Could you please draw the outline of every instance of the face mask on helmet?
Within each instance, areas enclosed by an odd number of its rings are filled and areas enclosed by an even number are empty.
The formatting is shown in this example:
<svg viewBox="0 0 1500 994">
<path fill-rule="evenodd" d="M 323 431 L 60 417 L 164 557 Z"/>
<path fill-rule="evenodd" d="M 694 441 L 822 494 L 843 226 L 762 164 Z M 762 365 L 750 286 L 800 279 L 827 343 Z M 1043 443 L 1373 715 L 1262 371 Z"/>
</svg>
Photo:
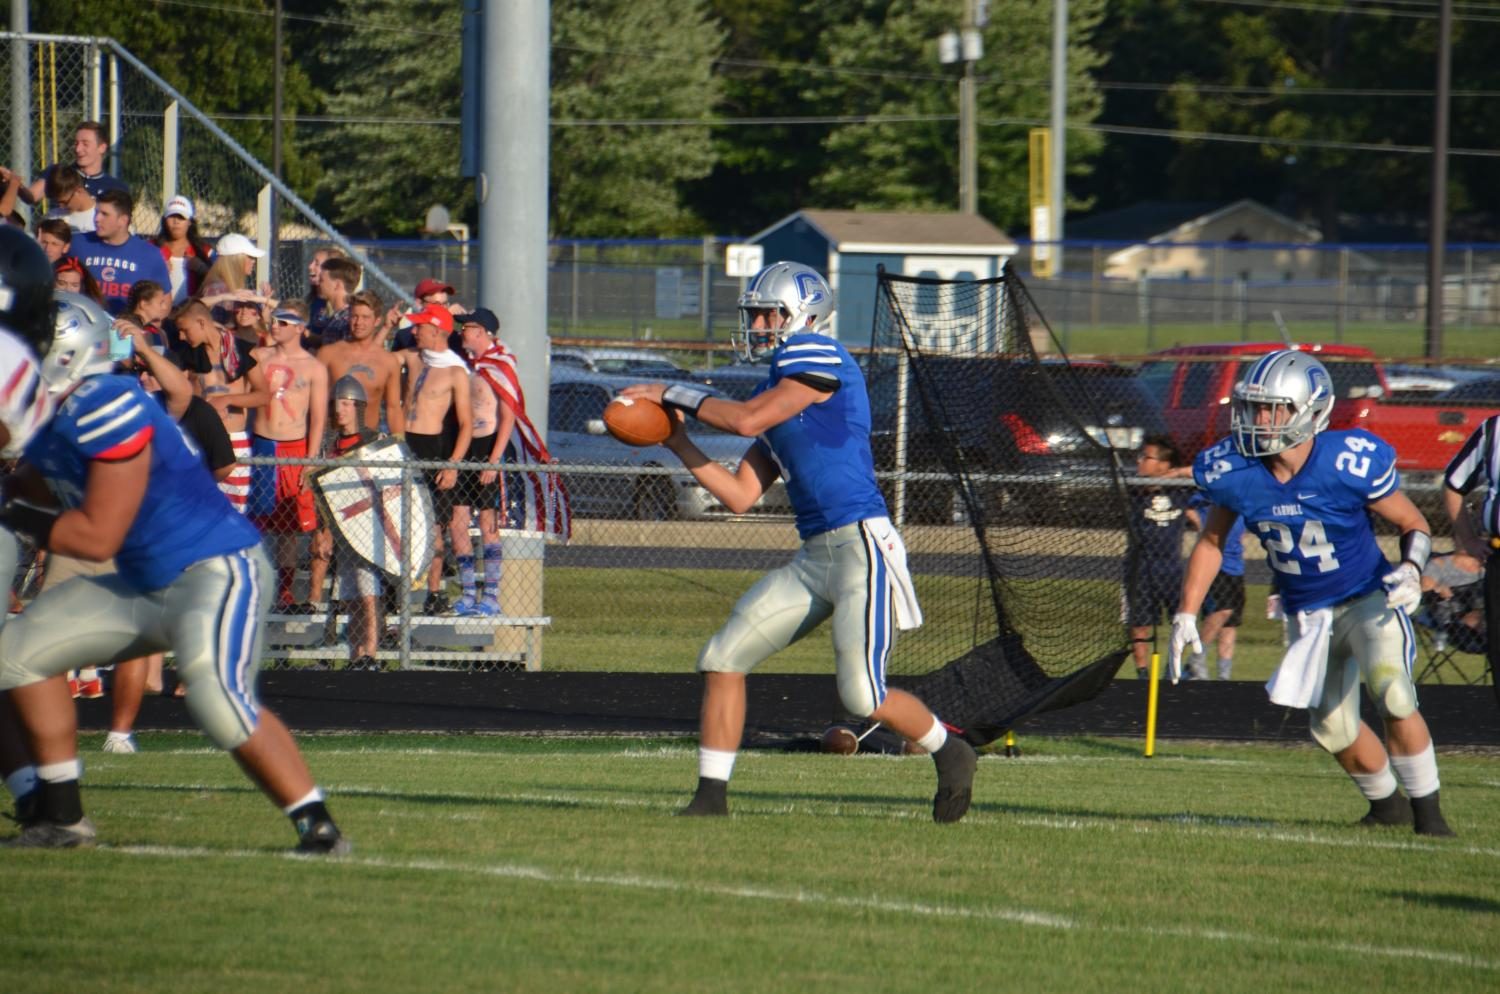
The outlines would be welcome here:
<svg viewBox="0 0 1500 994">
<path fill-rule="evenodd" d="M 113 362 L 109 355 L 111 337 L 114 333 L 113 319 L 100 306 L 88 297 L 67 292 L 58 292 L 55 331 L 51 346 L 41 363 L 41 375 L 52 395 L 62 395 L 86 377 L 108 373 L 112 370 Z"/>
<path fill-rule="evenodd" d="M 752 278 L 738 301 L 740 320 L 735 343 L 744 357 L 751 360 L 761 359 L 770 354 L 790 335 L 803 332 L 827 334 L 835 305 L 834 295 L 824 278 L 808 266 L 793 262 L 776 262 L 763 269 Z"/>
<path fill-rule="evenodd" d="M 1234 389 L 1231 413 L 1231 432 L 1240 453 L 1248 457 L 1269 456 L 1297 446 L 1328 427 L 1334 399 L 1331 377 L 1320 361 L 1300 351 L 1287 350 L 1268 354 L 1252 365 Z"/>
</svg>

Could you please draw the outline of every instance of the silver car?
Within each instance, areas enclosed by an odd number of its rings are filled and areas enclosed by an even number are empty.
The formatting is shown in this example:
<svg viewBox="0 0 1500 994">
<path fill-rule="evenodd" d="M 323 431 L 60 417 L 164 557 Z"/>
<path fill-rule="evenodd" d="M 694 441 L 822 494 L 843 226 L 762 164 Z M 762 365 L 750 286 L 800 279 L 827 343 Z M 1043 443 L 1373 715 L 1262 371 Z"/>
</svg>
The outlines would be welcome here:
<svg viewBox="0 0 1500 994">
<path fill-rule="evenodd" d="M 565 473 L 573 514 L 583 517 L 653 520 L 694 519 L 731 514 L 683 468 L 679 459 L 663 446 L 629 447 L 608 435 L 602 421 L 604 406 L 626 386 L 645 381 L 643 377 L 598 375 L 554 365 L 550 385 L 548 445 L 552 455 L 564 466 L 595 467 L 595 473 L 582 469 Z M 716 430 L 699 422 L 691 422 L 689 437 L 708 456 L 733 471 L 754 440 Z M 751 513 L 790 514 L 784 485 L 778 482 L 762 497 Z M 672 473 L 638 473 L 631 470 L 666 468 Z"/>
</svg>

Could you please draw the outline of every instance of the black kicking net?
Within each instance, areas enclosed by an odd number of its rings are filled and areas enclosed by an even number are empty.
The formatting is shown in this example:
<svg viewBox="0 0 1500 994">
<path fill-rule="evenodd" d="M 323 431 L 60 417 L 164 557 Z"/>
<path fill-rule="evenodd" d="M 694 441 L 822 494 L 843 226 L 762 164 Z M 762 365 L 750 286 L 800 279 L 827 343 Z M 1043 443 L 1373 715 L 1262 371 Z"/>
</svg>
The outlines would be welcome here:
<svg viewBox="0 0 1500 994">
<path fill-rule="evenodd" d="M 1128 370 L 1105 363 L 1069 361 L 1019 278 L 951 282 L 881 273 L 867 376 L 871 399 L 876 467 L 893 517 L 901 527 L 926 623 L 898 637 L 889 672 L 976 745 L 991 741 L 1027 715 L 1091 698 L 1111 679 L 1130 649 L 1121 616 L 1121 585 L 1132 565 L 1123 465 L 1148 433 L 1159 430 L 1160 416 Z"/>
</svg>

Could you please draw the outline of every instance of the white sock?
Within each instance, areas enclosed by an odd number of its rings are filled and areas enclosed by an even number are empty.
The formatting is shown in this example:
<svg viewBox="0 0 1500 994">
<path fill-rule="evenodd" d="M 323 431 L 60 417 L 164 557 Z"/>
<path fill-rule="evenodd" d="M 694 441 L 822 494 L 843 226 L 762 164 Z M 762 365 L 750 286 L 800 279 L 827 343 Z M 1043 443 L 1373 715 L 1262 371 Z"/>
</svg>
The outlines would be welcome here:
<svg viewBox="0 0 1500 994">
<path fill-rule="evenodd" d="M 699 776 L 706 778 L 725 781 L 730 780 L 737 755 L 735 751 L 724 751 L 700 747 L 699 752 Z"/>
<path fill-rule="evenodd" d="M 123 731 L 111 730 L 107 735 L 107 740 L 114 741 L 126 741 L 130 739 L 131 735 L 131 731 Z"/>
<path fill-rule="evenodd" d="M 39 780 L 51 783 L 56 783 L 81 779 L 82 769 L 81 759 L 76 758 L 51 764 L 36 766 L 36 775 Z"/>
<path fill-rule="evenodd" d="M 937 752 L 945 743 L 947 739 L 947 732 L 945 726 L 934 716 L 932 728 L 914 743 L 929 754 Z"/>
<path fill-rule="evenodd" d="M 324 800 L 324 794 L 316 785 L 307 795 L 283 808 L 284 813 L 289 816 L 297 809 L 307 804 Z"/>
<path fill-rule="evenodd" d="M 1233 657 L 1219 657 L 1217 660 L 1217 670 L 1220 679 L 1228 679 L 1232 669 Z"/>
<path fill-rule="evenodd" d="M 19 798 L 29 793 L 37 787 L 38 779 L 35 766 L 27 765 L 16 770 L 5 777 L 5 786 L 13 798 Z"/>
<path fill-rule="evenodd" d="M 1368 774 L 1350 773 L 1351 778 L 1368 800 L 1378 800 L 1388 797 L 1397 790 L 1397 782 L 1389 763 L 1378 772 Z"/>
<path fill-rule="evenodd" d="M 1440 785 L 1434 749 L 1430 743 L 1421 753 L 1408 756 L 1390 755 L 1390 763 L 1409 797 L 1416 799 L 1438 792 Z"/>
</svg>

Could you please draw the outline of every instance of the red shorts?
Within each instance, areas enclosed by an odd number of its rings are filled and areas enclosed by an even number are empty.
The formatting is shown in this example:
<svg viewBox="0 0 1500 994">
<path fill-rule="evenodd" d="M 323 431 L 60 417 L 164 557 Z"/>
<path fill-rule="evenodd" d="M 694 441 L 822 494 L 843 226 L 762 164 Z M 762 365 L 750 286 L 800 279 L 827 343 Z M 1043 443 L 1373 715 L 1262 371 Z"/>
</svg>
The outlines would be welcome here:
<svg viewBox="0 0 1500 994">
<path fill-rule="evenodd" d="M 261 531 L 268 534 L 291 534 L 314 531 L 317 526 L 315 501 L 311 490 L 302 486 L 306 467 L 298 465 L 258 466 L 253 466 L 248 515 Z M 277 441 L 254 436 L 252 440 L 253 455 L 281 458 L 306 458 L 308 450 L 307 440 Z"/>
</svg>

